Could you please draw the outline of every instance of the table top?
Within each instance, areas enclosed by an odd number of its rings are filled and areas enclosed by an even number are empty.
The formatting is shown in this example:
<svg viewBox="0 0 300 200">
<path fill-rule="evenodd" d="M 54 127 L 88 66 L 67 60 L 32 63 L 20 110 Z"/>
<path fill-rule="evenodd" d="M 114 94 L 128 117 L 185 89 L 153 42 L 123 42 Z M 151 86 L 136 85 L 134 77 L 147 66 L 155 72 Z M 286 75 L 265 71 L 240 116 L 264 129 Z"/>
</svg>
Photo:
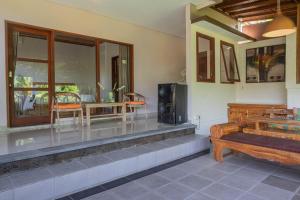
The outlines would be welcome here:
<svg viewBox="0 0 300 200">
<path fill-rule="evenodd" d="M 294 125 L 296 125 L 300 126 L 300 121 L 295 120 L 291 119 L 287 119 L 273 118 L 257 117 L 250 117 L 252 118 L 248 118 L 246 119 L 252 122 L 265 123 L 283 124 Z"/>
<path fill-rule="evenodd" d="M 125 104 L 122 102 L 114 102 L 112 103 L 85 103 L 84 106 L 89 108 L 102 107 L 111 107 L 122 106 Z"/>
</svg>

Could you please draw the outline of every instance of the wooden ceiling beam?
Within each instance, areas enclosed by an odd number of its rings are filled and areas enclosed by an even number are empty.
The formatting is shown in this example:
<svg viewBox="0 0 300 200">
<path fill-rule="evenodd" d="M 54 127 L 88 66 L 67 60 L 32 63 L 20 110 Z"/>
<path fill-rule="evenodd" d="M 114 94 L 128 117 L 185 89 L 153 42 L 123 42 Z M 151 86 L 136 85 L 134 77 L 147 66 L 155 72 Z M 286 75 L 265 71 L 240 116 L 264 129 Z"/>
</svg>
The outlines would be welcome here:
<svg viewBox="0 0 300 200">
<path fill-rule="evenodd" d="M 240 11 L 250 9 L 259 7 L 264 6 L 268 6 L 268 5 L 276 3 L 276 0 L 261 0 L 263 1 L 256 2 L 252 2 L 242 5 L 234 6 L 226 8 L 221 9 L 223 10 L 223 11 L 228 13 L 236 11 Z"/>
<path fill-rule="evenodd" d="M 237 15 L 230 15 L 236 18 L 240 18 L 251 17 L 263 15 L 276 15 L 277 11 L 276 9 L 274 10 L 267 11 L 263 10 L 249 13 L 244 13 Z M 297 8 L 295 6 L 294 8 L 284 9 L 282 9 L 282 12 L 284 15 L 288 13 L 295 13 L 297 12 Z"/>
<path fill-rule="evenodd" d="M 244 38 L 248 40 L 255 41 L 256 41 L 256 39 L 240 31 L 217 20 L 206 15 L 192 19 L 191 22 L 192 24 L 195 23 L 202 21 L 204 21 L 208 22 L 225 30 L 239 36 Z"/>
<path fill-rule="evenodd" d="M 260 20 L 271 19 L 275 17 L 276 15 L 276 13 L 272 14 L 265 14 L 253 16 L 245 17 L 240 19 L 240 21 L 245 22 Z M 285 13 L 284 15 L 289 17 L 292 18 L 296 16 L 297 14 L 297 12 L 293 12 L 295 13 Z"/>
<path fill-rule="evenodd" d="M 272 7 L 275 3 L 274 0 L 266 0 L 264 1 L 251 3 L 240 6 L 237 6 L 223 9 L 223 11 L 228 13 L 237 12 L 250 9 L 254 9 L 260 7 L 269 6 L 271 5 Z"/>
<path fill-rule="evenodd" d="M 235 10 L 231 12 L 229 12 L 229 15 L 233 16 L 233 17 L 237 15 L 244 14 L 248 14 L 255 13 L 259 11 L 264 11 L 277 10 L 277 4 L 275 3 L 276 4 L 267 5 L 254 8 L 246 9 L 242 10 Z M 281 5 L 281 9 L 292 9 L 292 8 L 296 9 L 297 5 L 294 3 L 284 3 Z"/>
<path fill-rule="evenodd" d="M 250 16 L 260 14 L 271 13 L 269 14 L 273 13 L 277 13 L 277 8 L 275 7 L 269 7 L 271 8 L 261 9 L 253 10 L 246 12 L 239 12 L 235 14 L 231 14 L 232 17 L 236 18 L 240 18 L 246 16 Z M 282 13 L 294 11 L 298 8 L 295 6 L 290 6 L 282 9 L 281 8 L 282 12 Z"/>
<path fill-rule="evenodd" d="M 221 8 L 222 9 L 235 6 L 241 5 L 253 2 L 264 1 L 266 0 L 225 0 L 221 3 L 214 6 L 217 8 Z"/>
</svg>

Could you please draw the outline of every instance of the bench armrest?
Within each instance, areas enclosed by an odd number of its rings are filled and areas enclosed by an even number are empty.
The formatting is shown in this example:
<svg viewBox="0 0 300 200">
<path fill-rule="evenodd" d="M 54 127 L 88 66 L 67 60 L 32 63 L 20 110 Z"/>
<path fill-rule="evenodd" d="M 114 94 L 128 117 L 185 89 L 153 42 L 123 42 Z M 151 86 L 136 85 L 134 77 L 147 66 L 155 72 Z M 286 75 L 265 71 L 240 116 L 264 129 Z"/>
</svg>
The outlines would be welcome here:
<svg viewBox="0 0 300 200">
<path fill-rule="evenodd" d="M 230 133 L 235 132 L 242 131 L 242 129 L 238 124 L 234 123 L 227 123 L 223 124 L 220 124 L 214 125 L 210 128 L 211 136 L 210 134 L 211 139 L 218 139 L 225 135 L 230 134 Z"/>
</svg>

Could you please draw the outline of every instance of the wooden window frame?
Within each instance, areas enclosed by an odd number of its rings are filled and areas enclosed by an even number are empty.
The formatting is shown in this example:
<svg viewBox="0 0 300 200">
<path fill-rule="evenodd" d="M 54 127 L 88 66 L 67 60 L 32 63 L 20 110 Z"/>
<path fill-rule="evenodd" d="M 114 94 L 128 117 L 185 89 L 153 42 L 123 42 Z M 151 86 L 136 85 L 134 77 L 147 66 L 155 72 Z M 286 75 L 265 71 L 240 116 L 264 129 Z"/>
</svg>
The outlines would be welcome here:
<svg viewBox="0 0 300 200">
<path fill-rule="evenodd" d="M 196 76 L 197 82 L 204 82 L 211 83 L 215 83 L 215 38 L 209 36 L 198 32 L 196 34 Z M 199 71 L 200 65 L 199 60 L 200 56 L 199 49 L 199 37 L 209 40 L 210 44 L 210 51 L 211 49 L 210 56 L 210 78 L 205 79 L 201 79 L 200 76 L 200 69 Z"/>
<path fill-rule="evenodd" d="M 31 125 L 37 125 L 46 123 L 50 123 L 50 110 L 49 112 L 49 116 L 45 119 L 38 121 L 34 121 L 25 119 L 21 119 L 15 122 L 13 114 L 13 106 L 9 106 L 13 100 L 11 89 L 10 87 L 11 83 L 8 76 L 10 70 L 10 66 L 9 68 L 11 54 L 9 46 L 10 34 L 11 29 L 15 28 L 23 30 L 33 30 L 37 32 L 46 32 L 49 34 L 48 43 L 48 56 L 49 60 L 32 59 L 24 58 L 16 58 L 21 61 L 43 63 L 48 63 L 49 67 L 48 72 L 48 89 L 44 88 L 32 88 L 29 90 L 35 90 L 42 91 L 49 90 L 49 104 L 50 106 L 52 96 L 55 92 L 55 79 L 54 58 L 54 54 L 55 36 L 57 33 L 71 36 L 82 39 L 91 40 L 96 48 L 96 75 L 96 101 L 100 103 L 100 88 L 98 84 L 97 84 L 100 80 L 100 43 L 104 42 L 108 42 L 128 46 L 129 50 L 130 84 L 130 92 L 134 92 L 134 45 L 129 43 L 116 41 L 107 39 L 74 33 L 47 28 L 27 24 L 6 20 L 5 21 L 5 43 L 6 65 L 6 92 L 7 106 L 7 126 L 10 127 L 26 126 Z M 30 89 L 24 88 L 22 89 L 26 91 Z M 79 45 L 83 45 L 80 42 Z"/>
<path fill-rule="evenodd" d="M 221 40 L 220 43 L 220 48 L 221 54 L 220 59 L 220 82 L 223 84 L 234 84 L 236 82 L 240 82 L 240 77 L 239 68 L 236 56 L 235 48 L 234 44 L 224 41 Z M 228 75 L 228 71 L 226 62 L 225 61 L 225 55 L 223 49 L 223 45 L 225 45 L 231 47 L 233 50 L 234 58 L 235 64 L 236 62 L 236 67 L 234 67 L 234 73 L 236 69 L 236 71 L 238 76 L 238 79 L 230 79 Z M 229 82 L 222 82 L 221 66 L 222 60 L 222 59 L 224 60 L 224 64 L 226 77 Z"/>
</svg>

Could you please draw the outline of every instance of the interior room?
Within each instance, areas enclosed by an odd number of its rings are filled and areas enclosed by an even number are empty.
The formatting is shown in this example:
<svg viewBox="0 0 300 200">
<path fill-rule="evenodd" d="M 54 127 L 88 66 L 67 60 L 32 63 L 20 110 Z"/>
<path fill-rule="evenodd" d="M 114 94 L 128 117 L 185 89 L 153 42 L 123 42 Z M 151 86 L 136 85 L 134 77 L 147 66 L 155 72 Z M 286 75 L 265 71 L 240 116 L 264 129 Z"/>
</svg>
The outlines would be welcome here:
<svg viewBox="0 0 300 200">
<path fill-rule="evenodd" d="M 129 0 L 108 1 L 104 0 L 12 0 L 0 2 L 0 91 L 3 95 L 0 99 L 0 200 L 140 200 L 300 200 L 300 195 L 300 85 L 300 2 L 296 0 L 167 0 L 163 1 Z"/>
</svg>

